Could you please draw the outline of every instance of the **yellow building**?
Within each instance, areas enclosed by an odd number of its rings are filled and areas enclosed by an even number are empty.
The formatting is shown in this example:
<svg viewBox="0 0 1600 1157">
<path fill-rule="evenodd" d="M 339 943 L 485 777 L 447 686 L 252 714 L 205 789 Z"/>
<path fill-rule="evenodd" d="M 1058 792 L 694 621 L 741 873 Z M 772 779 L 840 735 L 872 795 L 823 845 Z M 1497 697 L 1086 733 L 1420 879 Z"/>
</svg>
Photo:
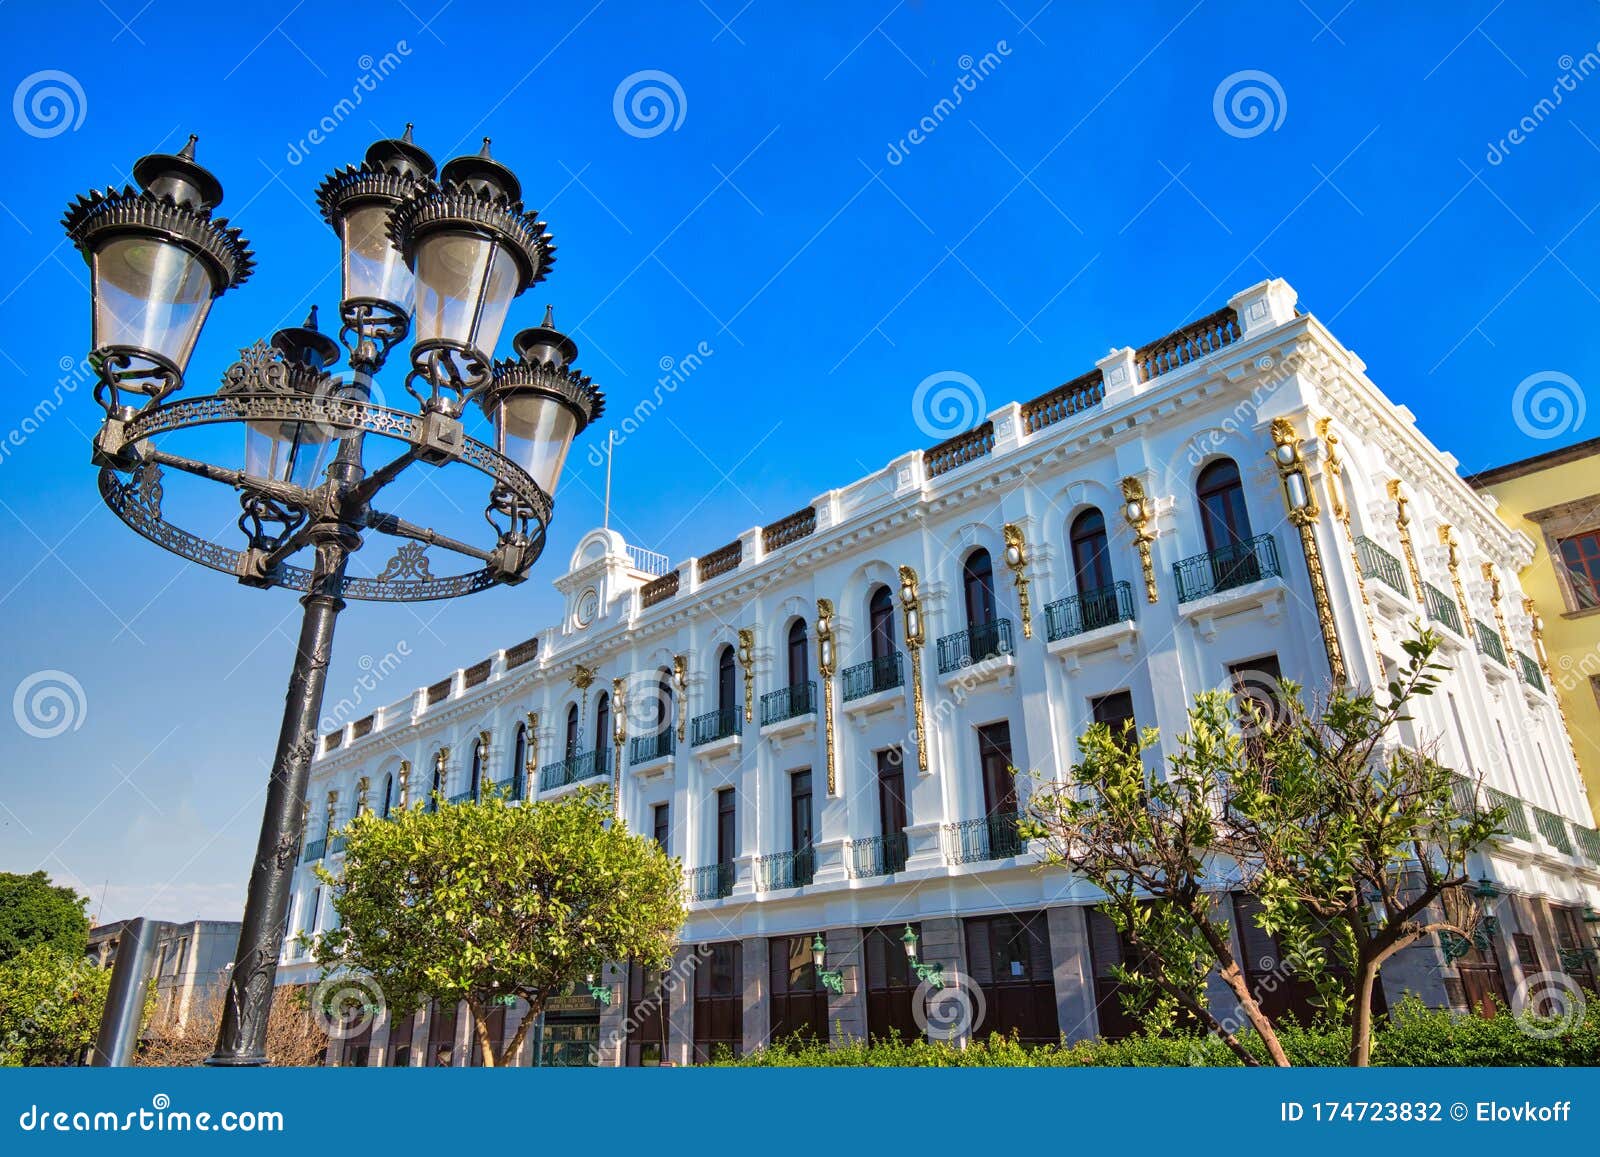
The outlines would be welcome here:
<svg viewBox="0 0 1600 1157">
<path fill-rule="evenodd" d="M 1498 515 L 1509 525 L 1524 532 L 1537 547 L 1533 563 L 1519 577 L 1542 623 L 1546 667 L 1564 710 L 1593 811 L 1600 816 L 1600 437 L 1470 476 L 1466 481 L 1498 501 Z"/>
</svg>

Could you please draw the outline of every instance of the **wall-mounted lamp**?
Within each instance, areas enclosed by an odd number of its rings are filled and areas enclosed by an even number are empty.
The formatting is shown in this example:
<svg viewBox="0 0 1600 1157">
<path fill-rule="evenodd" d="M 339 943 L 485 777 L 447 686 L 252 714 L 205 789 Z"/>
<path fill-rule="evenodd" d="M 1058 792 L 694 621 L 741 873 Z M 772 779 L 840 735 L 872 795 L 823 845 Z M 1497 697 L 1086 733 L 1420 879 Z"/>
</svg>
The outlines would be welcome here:
<svg viewBox="0 0 1600 1157">
<path fill-rule="evenodd" d="M 737 657 L 743 673 L 744 689 L 744 719 L 747 724 L 753 721 L 753 696 L 754 630 L 747 628 L 740 628 L 737 637 Z"/>
<path fill-rule="evenodd" d="M 685 740 L 687 719 L 687 657 L 682 655 L 673 656 L 673 680 L 678 707 L 677 739 L 680 744 Z"/>
<path fill-rule="evenodd" d="M 944 985 L 942 974 L 942 963 L 924 963 L 918 959 L 918 935 L 908 923 L 901 938 L 910 966 L 920 982 L 927 983 L 931 989 L 942 989 Z"/>
<path fill-rule="evenodd" d="M 1120 485 L 1125 501 L 1123 515 L 1133 533 L 1136 547 L 1139 553 L 1146 589 L 1147 601 L 1153 605 L 1158 599 L 1158 590 L 1154 571 L 1151 544 L 1155 536 L 1150 527 L 1152 511 L 1141 480 L 1136 477 L 1130 476 L 1122 478 Z"/>
<path fill-rule="evenodd" d="M 1312 594 L 1331 675 L 1335 685 L 1346 682 L 1345 665 L 1315 529 L 1315 522 L 1320 512 L 1308 480 L 1305 461 L 1301 449 L 1302 440 L 1289 418 L 1273 418 L 1270 429 L 1274 445 L 1271 455 L 1280 477 L 1290 522 L 1297 527 L 1312 589 Z"/>
<path fill-rule="evenodd" d="M 836 994 L 843 994 L 843 971 L 832 971 L 825 969 L 826 955 L 826 944 L 820 932 L 814 938 L 811 948 L 813 965 L 818 981 L 823 987 Z"/>
<path fill-rule="evenodd" d="M 586 978 L 586 986 L 592 999 L 604 1006 L 609 1006 L 612 1001 L 612 991 L 610 986 L 599 984 L 594 973 L 590 973 Z"/>
<path fill-rule="evenodd" d="M 624 745 L 627 737 L 626 716 L 626 678 L 613 678 L 611 710 L 614 749 L 613 760 L 613 815 L 620 818 L 621 773 Z"/>
<path fill-rule="evenodd" d="M 1484 874 L 1479 880 L 1474 890 L 1474 896 L 1480 900 L 1491 901 L 1498 899 L 1501 893 L 1494 881 Z"/>
<path fill-rule="evenodd" d="M 827 795 L 834 798 L 838 793 L 835 752 L 835 721 L 832 689 L 836 666 L 836 655 L 834 635 L 834 606 L 831 600 L 819 597 L 816 604 L 817 612 L 815 628 L 817 640 L 819 672 L 822 678 Z"/>
<path fill-rule="evenodd" d="M 920 603 L 918 576 L 912 567 L 903 565 L 899 568 L 901 600 L 906 644 L 911 653 L 910 662 L 912 673 L 913 711 L 919 774 L 928 775 L 927 735 L 924 712 L 924 694 L 920 653 L 925 641 L 925 630 Z"/>
<path fill-rule="evenodd" d="M 1028 589 L 1030 581 L 1025 572 L 1028 561 L 1028 554 L 1021 527 L 1014 523 L 1003 524 L 1005 546 L 1004 556 L 1006 565 L 1012 571 L 1018 602 L 1024 637 L 1031 638 L 1031 616 Z"/>
<path fill-rule="evenodd" d="M 1587 904 L 1582 914 L 1582 918 L 1585 923 L 1592 926 L 1600 922 L 1600 911 L 1597 911 L 1593 904 Z"/>
</svg>

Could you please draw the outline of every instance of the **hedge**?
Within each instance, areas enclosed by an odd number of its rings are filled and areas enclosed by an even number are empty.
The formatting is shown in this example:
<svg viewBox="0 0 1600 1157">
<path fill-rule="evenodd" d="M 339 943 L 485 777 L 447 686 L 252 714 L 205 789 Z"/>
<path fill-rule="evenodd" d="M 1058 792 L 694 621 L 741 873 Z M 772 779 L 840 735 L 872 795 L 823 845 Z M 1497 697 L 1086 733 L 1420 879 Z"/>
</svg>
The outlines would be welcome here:
<svg viewBox="0 0 1600 1157">
<path fill-rule="evenodd" d="M 1241 1061 L 1217 1039 L 1192 1034 L 1142 1035 L 1116 1041 L 1091 1040 L 1069 1045 L 1027 1046 L 999 1034 L 992 1034 L 961 1049 L 948 1043 L 898 1039 L 844 1042 L 836 1046 L 797 1040 L 779 1042 L 741 1058 L 721 1057 L 713 1064 L 743 1067 L 1237 1067 Z M 1492 1020 L 1428 1008 L 1411 996 L 1375 1028 L 1372 1064 L 1390 1066 L 1600 1066 L 1600 1000 L 1590 998 L 1581 1021 L 1566 1026 L 1532 1017 L 1517 1017 L 1503 1011 Z M 1349 1028 L 1289 1023 L 1279 1027 L 1279 1039 L 1293 1064 L 1305 1066 L 1340 1066 L 1349 1056 Z M 1246 1044 L 1267 1064 L 1266 1055 L 1257 1037 L 1249 1036 Z"/>
</svg>

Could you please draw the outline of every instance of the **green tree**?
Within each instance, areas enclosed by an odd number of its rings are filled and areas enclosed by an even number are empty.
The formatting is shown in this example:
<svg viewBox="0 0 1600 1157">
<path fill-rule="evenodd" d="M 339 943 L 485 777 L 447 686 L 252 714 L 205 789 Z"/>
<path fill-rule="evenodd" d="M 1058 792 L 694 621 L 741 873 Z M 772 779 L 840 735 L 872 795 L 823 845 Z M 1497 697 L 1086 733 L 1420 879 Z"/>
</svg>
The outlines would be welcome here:
<svg viewBox="0 0 1600 1157">
<path fill-rule="evenodd" d="M 591 788 L 562 799 L 519 804 L 498 797 L 429 810 L 408 809 L 385 820 L 367 812 L 348 824 L 342 870 L 337 877 L 322 867 L 318 873 L 331 890 L 340 926 L 322 936 L 316 955 L 326 975 L 346 968 L 372 977 L 392 1010 L 415 1009 L 431 998 L 445 1005 L 467 1003 L 487 1066 L 499 1066 L 514 1055 L 546 1003 L 612 960 L 633 960 L 649 968 L 667 965 L 684 918 L 681 869 L 653 840 L 632 834 L 611 816 L 608 792 Z M 495 1003 L 524 998 L 530 1010 L 502 1051 L 491 1038 L 488 1021 Z"/>
<path fill-rule="evenodd" d="M 79 1064 L 95 1037 L 109 987 L 111 971 L 94 966 L 81 954 L 64 951 L 49 944 L 26 948 L 0 964 L 0 1066 L 58 1066 Z"/>
<path fill-rule="evenodd" d="M 27 875 L 0 873 L 0 962 L 8 960 L 24 950 L 39 945 L 50 945 L 69 955 L 81 955 L 86 951 L 89 921 L 85 911 L 88 899 L 69 887 L 54 885 L 43 870 Z"/>
<path fill-rule="evenodd" d="M 1183 1014 L 1220 1037 L 1248 1065 L 1251 1051 L 1209 1007 L 1205 982 L 1212 971 L 1227 985 L 1275 1064 L 1288 1064 L 1274 1027 L 1254 999 L 1216 902 L 1225 891 L 1240 888 L 1261 900 L 1258 927 L 1279 937 L 1287 969 L 1314 984 L 1325 1015 L 1352 1023 L 1350 1064 L 1365 1065 L 1370 1060 L 1373 994 L 1380 967 L 1398 951 L 1433 933 L 1471 936 L 1477 915 L 1463 899 L 1467 855 L 1499 832 L 1504 812 L 1479 806 L 1471 784 L 1403 740 L 1409 702 L 1432 693 L 1438 682 L 1438 635 L 1425 630 L 1403 645 L 1407 661 L 1383 693 L 1337 689 L 1319 711 L 1308 710 L 1296 685 L 1284 683 L 1272 702 L 1209 691 L 1197 697 L 1164 777 L 1149 778 L 1142 756 L 1159 736 L 1115 736 L 1098 724 L 1080 740 L 1081 756 L 1064 783 L 1044 785 L 1030 801 L 1029 834 L 1045 839 L 1050 861 L 1073 869 L 1107 894 L 1103 908 L 1130 941 L 1133 960 L 1121 973 L 1149 1028 L 1170 1029 Z"/>
</svg>

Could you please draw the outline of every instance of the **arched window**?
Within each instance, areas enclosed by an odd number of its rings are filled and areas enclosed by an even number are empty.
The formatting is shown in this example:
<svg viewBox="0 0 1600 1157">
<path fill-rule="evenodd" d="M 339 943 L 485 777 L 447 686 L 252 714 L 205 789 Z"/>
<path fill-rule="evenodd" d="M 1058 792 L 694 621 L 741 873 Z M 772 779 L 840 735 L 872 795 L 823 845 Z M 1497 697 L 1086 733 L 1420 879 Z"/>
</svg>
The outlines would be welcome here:
<svg viewBox="0 0 1600 1157">
<path fill-rule="evenodd" d="M 595 765 L 597 769 L 609 767 L 608 758 L 611 740 L 610 734 L 612 725 L 610 697 L 608 693 L 602 693 L 597 700 L 594 731 L 594 741 Z"/>
<path fill-rule="evenodd" d="M 474 743 L 471 767 L 470 786 L 472 800 L 476 801 L 481 798 L 482 781 L 485 746 L 481 738 Z"/>
<path fill-rule="evenodd" d="M 869 634 L 872 660 L 886 660 L 895 653 L 896 644 L 893 597 L 888 587 L 880 584 L 869 597 Z"/>
<path fill-rule="evenodd" d="M 992 560 L 987 550 L 980 548 L 969 555 L 963 569 L 963 584 L 968 625 L 991 624 L 997 616 L 994 588 Z"/>
<path fill-rule="evenodd" d="M 1091 508 L 1079 514 L 1072 524 L 1070 532 L 1071 551 L 1075 570 L 1076 587 L 1080 596 L 1112 586 L 1115 581 L 1110 558 L 1104 516 L 1100 510 Z"/>
<path fill-rule="evenodd" d="M 385 777 L 381 815 L 385 820 L 390 817 L 393 788 L 393 773 L 388 773 Z"/>
<path fill-rule="evenodd" d="M 1200 474 L 1196 487 L 1207 550 L 1215 551 L 1253 538 L 1238 467 L 1233 460 L 1224 458 L 1210 463 Z"/>
<path fill-rule="evenodd" d="M 720 712 L 727 712 L 735 709 L 737 692 L 734 649 L 730 646 L 724 646 L 719 655 L 718 664 L 717 703 Z"/>
<path fill-rule="evenodd" d="M 516 733 L 513 753 L 511 775 L 511 798 L 519 800 L 523 797 L 525 782 L 525 771 L 528 758 L 528 729 L 526 724 L 519 724 Z"/>
<path fill-rule="evenodd" d="M 569 759 L 578 753 L 580 740 L 579 733 L 579 710 L 577 704 L 571 704 L 568 709 L 566 721 L 564 756 Z"/>
<path fill-rule="evenodd" d="M 658 680 L 654 720 L 654 731 L 658 734 L 670 728 L 673 716 L 674 698 L 672 675 L 670 670 L 663 668 L 658 672 Z"/>
<path fill-rule="evenodd" d="M 787 646 L 788 684 L 791 688 L 808 682 L 809 665 L 808 654 L 808 633 L 805 621 L 798 619 L 791 626 L 788 633 Z"/>
</svg>

